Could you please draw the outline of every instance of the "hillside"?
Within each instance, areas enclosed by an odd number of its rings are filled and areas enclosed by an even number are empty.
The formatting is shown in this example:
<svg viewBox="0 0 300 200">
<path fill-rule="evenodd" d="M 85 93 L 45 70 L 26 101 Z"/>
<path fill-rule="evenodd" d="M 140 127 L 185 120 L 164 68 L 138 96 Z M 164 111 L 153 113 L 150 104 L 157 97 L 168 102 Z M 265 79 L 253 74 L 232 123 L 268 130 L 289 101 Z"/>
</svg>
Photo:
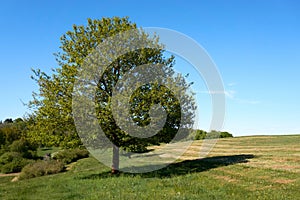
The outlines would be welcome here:
<svg viewBox="0 0 300 200">
<path fill-rule="evenodd" d="M 291 136 L 260 136 L 220 139 L 214 148 L 206 158 L 198 159 L 198 153 L 201 146 L 201 141 L 195 141 L 189 149 L 178 162 L 158 171 L 144 174 L 122 174 L 118 177 L 111 177 L 109 169 L 93 158 L 82 159 L 75 163 L 69 171 L 59 174 L 15 182 L 11 182 L 12 177 L 0 177 L 0 199 L 294 199 L 300 199 L 300 134 Z"/>
</svg>

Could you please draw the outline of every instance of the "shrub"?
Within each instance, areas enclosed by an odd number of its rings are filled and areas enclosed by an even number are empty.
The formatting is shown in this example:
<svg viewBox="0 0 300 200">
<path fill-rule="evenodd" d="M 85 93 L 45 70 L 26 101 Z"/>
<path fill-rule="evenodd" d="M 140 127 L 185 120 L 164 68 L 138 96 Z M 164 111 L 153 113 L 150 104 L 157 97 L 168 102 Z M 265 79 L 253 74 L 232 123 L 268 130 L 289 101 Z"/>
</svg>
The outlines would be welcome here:
<svg viewBox="0 0 300 200">
<path fill-rule="evenodd" d="M 200 140 L 205 139 L 205 138 L 207 134 L 207 132 L 202 130 L 196 130 L 195 133 L 195 140 Z"/>
<path fill-rule="evenodd" d="M 6 164 L 13 161 L 13 159 L 15 159 L 22 158 L 22 157 L 21 153 L 17 152 L 8 152 L 4 153 L 4 154 L 0 156 L 0 164 Z"/>
<path fill-rule="evenodd" d="M 4 145 L 5 143 L 5 137 L 4 133 L 1 129 L 0 127 L 0 145 Z"/>
<path fill-rule="evenodd" d="M 198 140 L 205 139 L 209 139 L 226 138 L 233 137 L 233 135 L 228 132 L 221 132 L 213 130 L 212 131 L 207 133 L 207 132 L 200 130 L 196 130 L 196 132 L 195 139 Z"/>
<path fill-rule="evenodd" d="M 213 130 L 212 131 L 207 133 L 206 138 L 207 139 L 215 139 L 220 138 L 220 132 Z"/>
<path fill-rule="evenodd" d="M 1 144 L 10 144 L 14 141 L 19 139 L 21 137 L 22 131 L 22 130 L 18 128 L 15 124 L 9 123 L 5 123 L 0 126 L 1 140 Z"/>
<path fill-rule="evenodd" d="M 137 153 L 144 153 L 148 151 L 147 147 L 145 146 L 147 145 L 130 145 L 126 148 L 124 148 L 125 151 Z"/>
<path fill-rule="evenodd" d="M 19 172 L 21 171 L 23 167 L 30 163 L 31 161 L 27 159 L 24 159 L 20 153 L 18 152 L 7 152 L 0 156 L 0 169 L 1 173 L 10 173 Z"/>
<path fill-rule="evenodd" d="M 54 160 L 50 160 L 52 161 L 37 161 L 33 163 L 26 165 L 22 170 L 20 175 L 19 176 L 19 180 L 32 178 L 42 176 L 51 174 L 55 174 L 63 171 L 64 169 L 64 163 L 60 161 Z"/>
<path fill-rule="evenodd" d="M 6 145 L 1 145 L 0 148 L 0 156 L 9 151 L 9 149 L 8 145 L 4 144 Z"/>
<path fill-rule="evenodd" d="M 53 154 L 53 159 L 62 161 L 63 162 L 66 164 L 76 161 L 82 158 L 85 158 L 89 156 L 89 152 L 85 149 L 66 149 L 61 151 L 60 151 Z"/>
<path fill-rule="evenodd" d="M 22 154 L 22 157 L 31 159 L 36 157 L 36 151 L 37 147 L 29 143 L 27 140 L 23 139 L 18 139 L 20 140 L 15 140 L 10 146 L 10 151 L 13 152 L 18 152 Z"/>
<path fill-rule="evenodd" d="M 20 172 L 23 168 L 24 167 L 30 163 L 32 161 L 27 159 L 22 158 L 24 159 L 14 159 L 13 161 L 2 166 L 1 167 L 1 172 L 4 173 L 13 173 Z"/>
<path fill-rule="evenodd" d="M 233 135 L 227 132 L 221 132 L 220 135 L 221 138 L 226 138 L 233 137 Z"/>
</svg>

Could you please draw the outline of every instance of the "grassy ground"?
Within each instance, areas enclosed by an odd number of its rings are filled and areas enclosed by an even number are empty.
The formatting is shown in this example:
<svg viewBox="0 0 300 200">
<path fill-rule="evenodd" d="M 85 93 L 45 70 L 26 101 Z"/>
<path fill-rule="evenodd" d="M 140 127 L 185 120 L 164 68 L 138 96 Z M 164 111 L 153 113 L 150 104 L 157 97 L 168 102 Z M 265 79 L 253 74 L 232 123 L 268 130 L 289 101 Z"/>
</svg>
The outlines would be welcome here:
<svg viewBox="0 0 300 200">
<path fill-rule="evenodd" d="M 54 175 L 16 182 L 9 182 L 13 177 L 0 177 L 0 199 L 122 199 L 291 199 L 295 200 L 300 199 L 300 135 L 295 136 L 276 136 L 244 137 L 225 139 L 220 139 L 207 158 L 202 159 L 198 159 L 197 152 L 201 146 L 201 141 L 196 141 L 182 157 L 178 162 L 158 171 L 144 174 L 122 174 L 117 177 L 112 177 L 109 172 L 109 168 L 102 165 L 96 160 L 92 158 L 88 158 L 80 160 L 72 166 L 70 171 Z"/>
<path fill-rule="evenodd" d="M 42 157 L 46 155 L 47 153 L 51 153 L 59 151 L 61 149 L 58 147 L 45 147 L 43 148 L 38 148 L 37 152 L 37 156 Z"/>
</svg>

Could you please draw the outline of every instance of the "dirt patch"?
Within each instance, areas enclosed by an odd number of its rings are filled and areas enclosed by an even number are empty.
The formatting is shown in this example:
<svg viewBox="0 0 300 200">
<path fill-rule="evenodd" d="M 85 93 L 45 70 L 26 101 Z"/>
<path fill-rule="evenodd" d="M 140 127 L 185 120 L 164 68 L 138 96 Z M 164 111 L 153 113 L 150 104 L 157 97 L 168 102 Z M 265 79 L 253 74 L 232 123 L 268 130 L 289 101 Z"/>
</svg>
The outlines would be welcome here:
<svg viewBox="0 0 300 200">
<path fill-rule="evenodd" d="M 17 176 L 21 173 L 10 173 L 8 174 L 0 174 L 0 177 L 8 177 L 13 176 Z"/>
<path fill-rule="evenodd" d="M 78 162 L 73 162 L 71 163 L 66 165 L 66 171 L 68 171 L 72 169 L 72 167 Z"/>
</svg>

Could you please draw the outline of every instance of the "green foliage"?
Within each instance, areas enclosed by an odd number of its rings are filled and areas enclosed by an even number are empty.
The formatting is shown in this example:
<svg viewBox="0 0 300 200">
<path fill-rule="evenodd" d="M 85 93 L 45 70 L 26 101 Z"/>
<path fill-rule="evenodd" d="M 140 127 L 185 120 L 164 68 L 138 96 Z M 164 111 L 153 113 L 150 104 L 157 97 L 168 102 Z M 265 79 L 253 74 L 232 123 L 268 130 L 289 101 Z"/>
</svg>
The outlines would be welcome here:
<svg viewBox="0 0 300 200">
<path fill-rule="evenodd" d="M 202 130 L 195 130 L 194 133 L 195 131 L 194 135 L 195 133 L 195 140 L 201 140 L 205 139 L 207 132 Z"/>
<path fill-rule="evenodd" d="M 32 159 L 32 158 L 36 158 L 36 154 L 37 146 L 32 144 L 27 140 L 23 139 L 19 139 L 21 140 L 15 140 L 10 146 L 10 151 L 13 152 L 17 152 L 21 154 L 23 156 L 21 157 Z"/>
<path fill-rule="evenodd" d="M 206 136 L 207 139 L 215 139 L 220 138 L 220 132 L 213 130 L 209 132 L 208 132 Z"/>
<path fill-rule="evenodd" d="M 0 148 L 0 156 L 5 153 L 8 152 L 9 152 L 9 146 L 7 145 L 1 145 Z"/>
<path fill-rule="evenodd" d="M 221 132 L 220 134 L 220 138 L 230 138 L 234 136 L 230 133 L 228 132 Z"/>
<path fill-rule="evenodd" d="M 6 119 L 4 123 L 0 124 L 0 146 L 3 145 L 9 145 L 14 142 L 14 141 L 26 136 L 27 127 L 26 124 L 27 122 L 20 118 L 19 118 L 15 120 L 10 119 Z"/>
<path fill-rule="evenodd" d="M 14 123 L 12 122 L 14 121 L 10 118 L 8 118 L 4 120 L 4 124 Z"/>
<path fill-rule="evenodd" d="M 69 31 L 61 37 L 61 51 L 55 55 L 59 65 L 60 66 L 53 70 L 53 74 L 49 75 L 38 69 L 33 71 L 35 76 L 31 77 L 36 81 L 39 87 L 39 93 L 33 93 L 33 100 L 29 103 L 29 107 L 35 109 L 33 120 L 29 127 L 28 136 L 35 142 L 43 146 L 61 146 L 67 148 L 74 148 L 82 144 L 80 139 L 77 134 L 76 128 L 73 120 L 72 101 L 74 83 L 77 77 L 77 73 L 83 71 L 82 66 L 85 59 L 93 50 L 107 38 L 128 30 L 137 30 L 136 24 L 131 22 L 126 18 L 112 17 L 114 18 L 103 18 L 99 20 L 94 20 L 88 19 L 87 26 L 80 26 L 74 25 L 72 31 Z M 185 90 L 189 88 L 190 84 L 186 83 L 182 76 L 177 76 L 172 83 L 175 83 L 183 97 L 182 103 L 179 106 L 179 100 L 175 98 L 174 94 L 165 87 L 156 83 L 141 86 L 133 95 L 130 100 L 132 117 L 137 125 L 144 126 L 149 122 L 149 110 L 153 104 L 160 104 L 167 113 L 167 117 L 165 125 L 161 131 L 153 137 L 145 139 L 131 136 L 130 133 L 123 131 L 116 123 L 112 113 L 112 104 L 111 102 L 113 90 L 117 83 L 128 71 L 132 70 L 141 65 L 150 64 L 160 67 L 164 73 L 165 77 L 171 77 L 175 73 L 172 68 L 174 64 L 174 57 L 165 58 L 162 45 L 158 43 L 158 38 L 151 38 L 140 29 L 138 37 L 146 38 L 144 42 L 158 48 L 144 48 L 133 51 L 114 59 L 99 79 L 94 100 L 98 123 L 104 131 L 107 137 L 117 146 L 131 151 L 139 151 L 144 150 L 147 146 L 164 142 L 170 142 L 177 132 L 180 126 L 180 119 L 183 118 L 187 121 L 191 121 L 194 117 L 194 111 L 196 108 L 193 97 L 185 93 Z M 101 52 L 109 61 L 111 52 L 111 48 L 106 51 Z M 133 38 L 128 38 L 125 45 L 131 44 Z M 114 48 L 122 48 L 117 44 Z M 182 114 L 180 109 L 184 110 L 184 117 Z M 97 141 L 95 145 L 100 145 Z"/>
<path fill-rule="evenodd" d="M 15 120 L 9 119 L 5 120 L 5 122 L 0 125 L 0 143 L 1 141 L 0 148 L 0 172 L 5 173 L 20 172 L 22 168 L 26 165 L 31 162 L 29 159 L 36 159 L 36 146 L 29 142 L 26 138 L 27 122 L 20 118 L 19 118 Z"/>
<path fill-rule="evenodd" d="M 0 169 L 1 173 L 9 173 L 20 172 L 24 166 L 31 162 L 30 161 L 30 160 L 23 158 L 21 153 L 15 152 L 7 152 L 0 156 Z"/>
<path fill-rule="evenodd" d="M 32 178 L 46 175 L 59 173 L 60 172 L 64 170 L 64 163 L 60 161 L 54 160 L 50 160 L 52 161 L 37 161 L 33 163 L 26 165 L 22 170 L 20 175 L 19 176 L 19 180 Z"/>
<path fill-rule="evenodd" d="M 85 149 L 80 149 L 76 148 L 78 149 L 67 149 L 59 151 L 53 154 L 53 159 L 61 161 L 66 164 L 68 164 L 72 162 L 74 162 L 80 159 L 85 158 L 89 156 L 89 152 Z"/>
<path fill-rule="evenodd" d="M 8 163 L 14 160 L 15 159 L 23 158 L 22 157 L 21 153 L 17 152 L 8 152 L 4 153 L 2 156 L 1 154 L 0 160 L 0 164 L 3 165 Z"/>
<path fill-rule="evenodd" d="M 213 130 L 211 132 L 207 132 L 202 130 L 194 130 L 193 135 L 194 135 L 194 139 L 197 140 L 209 139 L 224 138 L 229 138 L 234 136 L 231 133 L 227 132 L 221 132 Z"/>
<path fill-rule="evenodd" d="M 6 123 L 8 124 L 2 124 L 0 127 L 0 135 L 1 144 L 10 144 L 14 141 L 20 139 L 22 134 L 22 130 L 19 130 L 15 125 L 11 123 Z"/>
<path fill-rule="evenodd" d="M 147 146 L 145 143 L 144 145 L 142 144 L 138 145 L 128 145 L 127 147 L 123 147 L 124 150 L 127 151 L 138 153 L 148 152 L 146 151 L 148 151 Z"/>
<path fill-rule="evenodd" d="M 0 144 L 1 146 L 5 144 L 6 142 L 6 137 L 3 131 L 2 130 L 1 128 L 0 131 Z"/>
<path fill-rule="evenodd" d="M 78 26 L 74 25 L 72 31 L 69 31 L 61 37 L 61 52 L 56 54 L 56 58 L 60 67 L 53 70 L 54 72 L 51 76 L 39 70 L 33 70 L 34 74 L 33 79 L 38 83 L 40 93 L 33 93 L 34 99 L 29 103 L 29 107 L 36 109 L 34 122 L 31 124 L 29 134 L 34 141 L 43 146 L 61 146 L 71 148 L 81 145 L 81 141 L 77 134 L 72 115 L 72 95 L 74 82 L 76 75 L 86 56 L 99 44 L 106 38 L 115 34 L 121 31 L 125 31 L 136 27 L 136 25 L 131 23 L 127 18 L 112 17 L 114 18 L 104 18 L 100 20 L 93 20 L 89 19 L 87 26 Z"/>
</svg>

